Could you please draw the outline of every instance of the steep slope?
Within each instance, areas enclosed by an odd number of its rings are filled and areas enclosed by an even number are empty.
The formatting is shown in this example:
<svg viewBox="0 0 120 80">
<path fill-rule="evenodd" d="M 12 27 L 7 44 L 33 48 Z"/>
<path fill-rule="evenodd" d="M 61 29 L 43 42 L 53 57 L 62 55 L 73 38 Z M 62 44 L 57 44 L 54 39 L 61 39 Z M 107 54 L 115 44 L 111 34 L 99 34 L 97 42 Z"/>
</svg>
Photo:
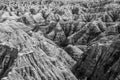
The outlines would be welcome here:
<svg viewBox="0 0 120 80">
<path fill-rule="evenodd" d="M 11 67 L 8 67 L 8 71 L 10 69 L 5 75 L 3 73 L 2 76 L 4 76 L 4 80 L 67 80 L 77 80 L 75 76 L 74 76 L 70 70 L 72 66 L 76 63 L 64 50 L 60 48 L 50 40 L 45 38 L 41 33 L 41 32 L 34 33 L 30 32 L 26 33 L 28 32 L 22 31 L 24 30 L 20 24 L 14 21 L 7 21 L 3 23 L 1 23 L 0 27 L 1 29 L 0 33 L 2 34 L 0 37 L 1 45 L 6 45 L 10 47 L 12 47 L 18 50 L 18 56 L 15 61 L 12 65 L 10 65 Z M 7 59 L 10 61 L 11 59 L 12 58 Z M 11 23 L 11 25 L 9 24 L 7 23 Z M 6 65 L 8 63 L 4 64 Z M 5 55 L 6 51 L 4 54 Z M 6 61 L 6 57 L 5 60 Z M 4 63 L 3 61 L 2 63 Z"/>
</svg>

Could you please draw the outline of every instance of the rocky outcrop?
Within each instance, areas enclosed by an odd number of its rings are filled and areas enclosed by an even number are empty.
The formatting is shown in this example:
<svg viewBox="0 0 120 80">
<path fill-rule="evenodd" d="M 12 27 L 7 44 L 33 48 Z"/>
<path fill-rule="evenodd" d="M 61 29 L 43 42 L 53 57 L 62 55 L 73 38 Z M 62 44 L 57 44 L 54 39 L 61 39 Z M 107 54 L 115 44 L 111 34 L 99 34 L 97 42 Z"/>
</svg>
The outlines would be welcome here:
<svg viewBox="0 0 120 80">
<path fill-rule="evenodd" d="M 0 45 L 0 79 L 3 77 L 7 76 L 7 74 L 11 71 L 12 67 L 14 64 L 15 60 L 18 56 L 18 50 L 14 48 L 12 48 L 8 46 L 4 45 Z"/>
<path fill-rule="evenodd" d="M 87 77 L 88 80 L 115 80 L 115 79 L 119 74 L 119 68 L 120 70 L 119 65 L 120 65 L 119 63 L 120 59 L 119 56 L 119 39 L 115 41 L 112 41 L 107 39 L 103 39 L 99 42 L 97 42 L 93 44 L 89 47 L 88 48 L 82 59 L 74 66 L 72 72 L 73 70 L 73 72 L 77 77 L 82 79 Z"/>
<path fill-rule="evenodd" d="M 52 41 L 44 37 L 42 33 L 40 31 L 36 33 L 26 31 L 25 32 L 23 28 L 20 27 L 25 27 L 16 22 L 16 24 L 15 25 L 14 21 L 10 21 L 11 23 L 12 24 L 8 24 L 9 22 L 8 20 L 7 22 L 1 23 L 1 27 L 3 27 L 5 28 L 1 28 L 1 29 L 0 33 L 2 34 L 0 37 L 1 44 L 7 45 L 7 46 L 1 46 L 1 50 L 0 48 L 1 53 L 0 64 L 2 64 L 2 69 L 0 73 L 2 79 L 5 80 L 67 80 L 77 80 L 77 78 L 72 74 L 71 70 L 72 66 L 76 63 L 64 50 L 60 48 Z M 10 47 L 13 47 L 13 49 L 11 48 Z M 9 31 L 8 29 L 9 27 Z M 7 26 L 4 26 L 5 25 Z"/>
<path fill-rule="evenodd" d="M 78 46 L 68 45 L 65 49 L 68 53 L 74 60 L 79 61 L 81 57 L 81 55 L 84 53 L 80 48 L 76 47 Z"/>
<path fill-rule="evenodd" d="M 1 78 L 5 80 L 78 80 L 119 80 L 120 73 L 119 66 L 120 66 L 119 61 L 119 49 L 120 43 L 119 45 L 120 33 L 120 11 L 119 0 L 79 0 L 71 1 L 67 0 L 69 3 L 64 3 L 60 0 L 42 0 L 43 2 L 39 1 L 35 1 L 30 0 L 22 2 L 23 1 L 17 2 L 19 0 L 14 0 L 11 3 L 11 0 L 7 0 L 6 5 L 0 6 L 1 11 L 0 12 L 0 40 L 1 46 L 5 48 L 5 50 L 9 50 L 10 53 L 2 52 L 3 57 L 0 59 L 2 66 L 0 74 Z M 14 57 L 10 54 L 16 50 L 16 54 L 19 54 Z M 3 64 L 6 68 L 6 64 L 12 68 L 3 69 Z M 13 60 L 8 58 L 6 59 L 5 55 L 8 56 L 7 54 L 13 58 Z"/>
</svg>

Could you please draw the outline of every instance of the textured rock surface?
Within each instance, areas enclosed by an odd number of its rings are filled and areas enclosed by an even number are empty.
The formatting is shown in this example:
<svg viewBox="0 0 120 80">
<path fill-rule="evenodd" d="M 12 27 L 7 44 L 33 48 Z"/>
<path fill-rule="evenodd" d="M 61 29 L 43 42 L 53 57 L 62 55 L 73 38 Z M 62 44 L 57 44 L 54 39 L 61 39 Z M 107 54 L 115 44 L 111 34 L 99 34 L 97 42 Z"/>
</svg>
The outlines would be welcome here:
<svg viewBox="0 0 120 80">
<path fill-rule="evenodd" d="M 77 79 L 72 73 L 70 70 L 75 63 L 76 63 L 64 50 L 60 48 L 54 43 L 50 40 L 44 37 L 41 33 L 42 32 L 32 33 L 31 32 L 31 36 L 29 35 L 19 27 L 19 26 L 23 27 L 21 25 L 12 23 L 12 28 L 8 23 L 7 25 L 8 22 L 3 23 L 5 24 L 1 23 L 1 24 L 3 28 L 1 32 L 1 44 L 4 44 L 8 46 L 13 47 L 16 49 L 12 51 L 10 47 L 5 47 L 5 50 L 7 50 L 10 52 L 6 52 L 4 51 L 4 47 L 3 45 L 3 50 L 0 51 L 3 52 L 1 56 L 2 58 L 0 58 L 1 60 L 0 64 L 3 66 L 1 71 L 0 74 L 1 75 L 5 74 L 4 79 L 9 80 L 67 80 L 65 79 L 72 80 L 77 80 Z M 6 34 L 5 28 L 10 33 L 8 34 L 7 32 Z M 7 72 L 10 68 L 11 70 L 7 75 Z M 17 58 L 16 61 L 14 63 L 14 59 Z M 17 53 L 18 53 L 18 57 L 17 57 Z M 5 25 L 6 23 L 6 26 L 3 26 Z M 7 29 L 8 27 L 9 29 L 9 30 Z M 4 37 L 4 38 L 2 37 L 3 35 Z M 12 68 L 10 67 L 11 65 L 12 67 Z M 2 32 L 3 31 L 4 29 L 4 32 Z M 2 57 L 3 55 L 4 57 Z M 9 57 L 10 55 L 10 59 Z M 7 60 L 6 58 L 7 56 Z M 14 28 L 15 27 L 17 28 Z M 2 47 L 1 48 L 2 50 Z M 17 51 L 18 49 L 18 52 Z M 1 77 L 2 79 L 2 76 Z"/>
<path fill-rule="evenodd" d="M 17 57 L 18 53 L 17 49 L 8 47 L 9 46 L 1 45 L 0 46 L 0 79 L 3 77 L 7 76 L 8 72 L 10 72 L 12 68 L 12 67 L 14 64 L 15 60 Z"/>
<path fill-rule="evenodd" d="M 120 38 L 120 1 L 118 0 L 63 0 L 39 0 L 41 1 L 33 0 L 27 0 L 22 1 L 14 0 L 0 0 L 2 4 L 0 7 L 0 42 L 2 46 L 17 50 L 18 57 L 14 57 L 12 61 L 14 64 L 9 63 L 12 68 L 5 70 L 5 72 L 1 71 L 2 77 L 5 76 L 3 80 L 119 80 L 120 78 L 119 46 Z M 5 52 L 1 54 L 3 55 L 7 54 L 11 55 L 12 50 L 11 49 L 9 54 Z M 4 60 L 2 57 L 0 64 L 4 65 Z M 6 64 L 9 58 L 5 58 Z M 4 70 L 2 65 L 2 70 Z"/>
</svg>

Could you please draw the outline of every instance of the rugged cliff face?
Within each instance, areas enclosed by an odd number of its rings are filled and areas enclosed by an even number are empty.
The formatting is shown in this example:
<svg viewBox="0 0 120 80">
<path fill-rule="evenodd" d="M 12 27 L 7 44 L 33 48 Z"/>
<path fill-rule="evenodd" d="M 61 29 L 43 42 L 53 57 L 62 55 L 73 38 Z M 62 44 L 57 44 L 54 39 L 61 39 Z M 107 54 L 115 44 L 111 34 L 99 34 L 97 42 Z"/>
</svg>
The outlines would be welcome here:
<svg viewBox="0 0 120 80">
<path fill-rule="evenodd" d="M 8 47 L 9 46 L 4 45 L 0 45 L 1 54 L 0 52 L 1 56 L 0 54 L 0 67 L 1 65 L 0 70 L 0 79 L 4 77 L 4 76 L 8 76 L 7 75 L 10 70 L 11 72 L 12 66 L 14 64 L 15 60 L 17 57 L 18 53 L 17 49 Z"/>
<path fill-rule="evenodd" d="M 116 0 L 76 0 L 74 1 L 68 0 L 64 2 L 63 0 L 44 0 L 40 1 L 36 0 L 25 1 L 12 0 L 14 1 L 8 0 L 6 1 L 4 0 L 0 6 L 0 79 L 7 80 L 120 80 L 120 61 L 119 57 L 120 57 L 119 53 L 120 39 L 120 1 Z"/>
<path fill-rule="evenodd" d="M 4 27 L 4 29 L 3 28 L 1 30 L 1 46 L 0 48 L 1 52 L 0 59 L 1 69 L 0 74 L 2 79 L 4 77 L 5 80 L 67 80 L 65 79 L 72 80 L 77 80 L 77 78 L 72 74 L 71 70 L 70 70 L 75 63 L 76 63 L 64 50 L 60 48 L 54 43 L 50 40 L 44 37 L 40 32 L 34 33 L 27 33 L 21 29 L 20 30 L 20 26 L 23 27 L 18 23 L 14 24 L 12 20 L 11 23 L 11 25 L 7 24 L 10 21 L 2 23 L 0 24 L 4 26 L 1 26 L 1 27 Z M 4 31 L 6 27 L 6 30 L 9 26 L 9 31 Z M 3 30 L 4 32 L 2 32 Z"/>
</svg>

